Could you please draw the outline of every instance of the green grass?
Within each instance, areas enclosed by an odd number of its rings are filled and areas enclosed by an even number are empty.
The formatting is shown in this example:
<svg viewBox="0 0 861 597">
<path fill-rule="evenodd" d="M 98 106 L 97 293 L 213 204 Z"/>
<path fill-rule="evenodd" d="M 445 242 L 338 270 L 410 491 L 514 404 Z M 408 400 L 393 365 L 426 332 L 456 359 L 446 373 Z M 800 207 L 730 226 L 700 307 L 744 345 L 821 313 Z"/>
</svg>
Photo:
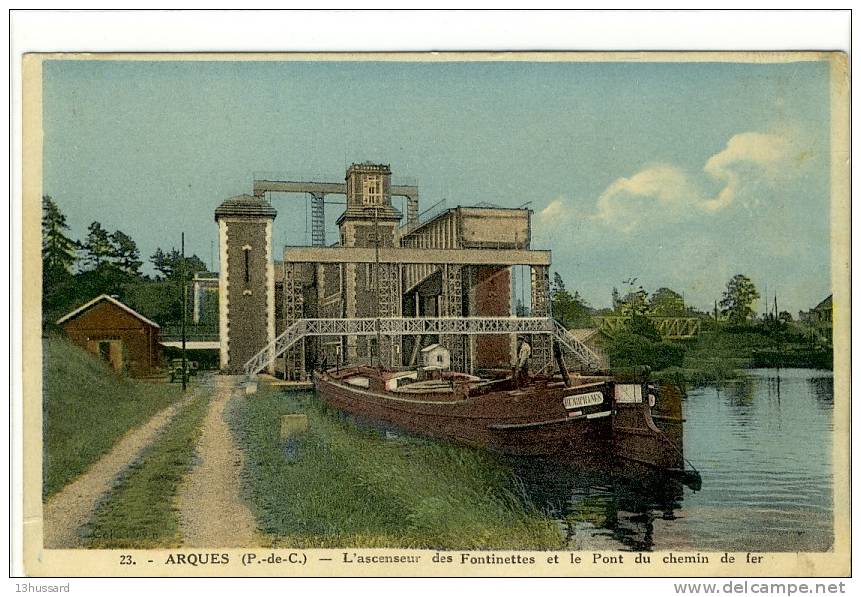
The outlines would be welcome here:
<svg viewBox="0 0 861 597">
<path fill-rule="evenodd" d="M 684 362 L 682 367 L 670 367 L 653 373 L 651 378 L 656 381 L 677 384 L 681 386 L 699 386 L 737 380 L 744 378 L 744 369 L 752 367 L 754 352 L 772 345 L 773 340 L 766 335 L 755 331 L 738 330 L 734 331 L 705 331 L 692 339 L 676 341 L 685 348 Z"/>
<path fill-rule="evenodd" d="M 125 473 L 106 499 L 97 509 L 86 530 L 85 543 L 90 548 L 147 548 L 180 546 L 182 540 L 174 500 L 181 480 L 192 464 L 195 446 L 201 431 L 201 424 L 208 408 L 208 396 L 198 395 L 182 408 L 157 439 Z"/>
<path fill-rule="evenodd" d="M 387 440 L 374 432 L 360 429 L 340 419 L 310 395 L 284 394 L 263 386 L 257 395 L 235 403 L 229 418 L 247 454 L 242 486 L 261 527 L 272 539 L 273 545 L 304 547 L 399 547 L 453 549 L 502 548 L 536 549 L 563 548 L 563 538 L 555 521 L 519 496 L 513 476 L 499 459 L 486 452 L 409 438 Z M 306 413 L 311 429 L 293 444 L 296 456 L 287 457 L 287 444 L 280 439 L 279 424 L 281 414 Z"/>
<path fill-rule="evenodd" d="M 774 341 L 766 335 L 753 331 L 720 331 L 718 332 L 704 332 L 691 341 L 687 341 L 686 363 L 690 362 L 694 366 L 719 360 L 736 368 L 744 368 L 750 366 L 754 351 L 771 346 Z"/>
<path fill-rule="evenodd" d="M 179 387 L 137 381 L 117 374 L 96 357 L 58 336 L 53 336 L 44 341 L 43 378 L 43 494 L 45 498 L 55 493 L 84 471 L 101 456 L 108 451 L 121 436 L 176 400 L 181 394 Z"/>
</svg>

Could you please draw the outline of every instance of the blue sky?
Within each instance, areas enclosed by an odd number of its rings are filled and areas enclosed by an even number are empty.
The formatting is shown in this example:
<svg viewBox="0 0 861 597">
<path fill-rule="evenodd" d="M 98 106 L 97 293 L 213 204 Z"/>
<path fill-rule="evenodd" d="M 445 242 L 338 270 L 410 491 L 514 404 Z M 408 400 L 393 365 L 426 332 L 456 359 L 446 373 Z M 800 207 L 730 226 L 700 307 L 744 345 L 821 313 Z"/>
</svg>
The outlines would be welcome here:
<svg viewBox="0 0 861 597">
<path fill-rule="evenodd" d="M 792 313 L 812 307 L 830 292 L 829 199 L 829 70 L 827 62 L 772 64 L 689 63 L 600 63 L 230 62 L 47 61 L 44 70 L 44 193 L 52 195 L 67 215 L 75 236 L 82 237 L 93 219 L 133 236 L 146 258 L 158 247 L 179 246 L 180 231 L 186 231 L 187 249 L 209 261 L 211 243 L 218 240 L 212 211 L 224 198 L 250 191 L 254 172 L 307 174 L 341 181 L 347 162 L 372 160 L 391 164 L 395 177 L 412 177 L 419 183 L 423 209 L 445 197 L 448 207 L 488 202 L 512 208 L 531 201 L 534 248 L 551 248 L 555 270 L 597 308 L 609 305 L 611 289 L 632 276 L 649 291 L 669 285 L 697 307 L 710 307 L 732 275 L 744 272 Z M 276 195 L 275 246 L 307 243 L 307 211 L 302 196 Z M 341 206 L 328 207 L 328 240 L 336 239 L 334 221 Z"/>
</svg>

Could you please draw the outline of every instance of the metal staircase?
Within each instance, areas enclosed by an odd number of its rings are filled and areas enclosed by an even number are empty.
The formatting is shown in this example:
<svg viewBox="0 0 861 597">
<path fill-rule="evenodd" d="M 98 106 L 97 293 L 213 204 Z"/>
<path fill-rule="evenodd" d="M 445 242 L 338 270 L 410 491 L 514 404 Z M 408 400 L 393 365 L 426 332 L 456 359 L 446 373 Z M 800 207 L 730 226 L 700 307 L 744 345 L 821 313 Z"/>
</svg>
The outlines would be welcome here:
<svg viewBox="0 0 861 597">
<path fill-rule="evenodd" d="M 423 335 L 476 335 L 499 334 L 549 334 L 562 348 L 570 353 L 588 369 L 600 369 L 602 359 L 583 343 L 568 334 L 567 330 L 554 319 L 545 317 L 471 317 L 405 318 L 390 318 L 314 319 L 297 319 L 274 340 L 252 357 L 244 366 L 244 372 L 249 377 L 256 375 L 302 338 L 312 336 L 372 336 L 378 333 L 382 336 Z"/>
</svg>

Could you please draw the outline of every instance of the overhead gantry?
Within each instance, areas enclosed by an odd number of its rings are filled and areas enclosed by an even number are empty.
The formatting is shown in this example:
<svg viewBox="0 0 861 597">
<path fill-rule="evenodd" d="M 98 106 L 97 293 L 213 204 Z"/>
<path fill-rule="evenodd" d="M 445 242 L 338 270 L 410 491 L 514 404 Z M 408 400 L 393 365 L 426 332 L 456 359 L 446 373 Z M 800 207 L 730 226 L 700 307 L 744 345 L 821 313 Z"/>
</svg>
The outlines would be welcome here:
<svg viewBox="0 0 861 597">
<path fill-rule="evenodd" d="M 347 195 L 347 183 L 293 180 L 283 180 L 255 179 L 253 183 L 253 196 L 263 198 L 266 192 L 307 193 L 311 199 L 311 238 L 313 246 L 325 246 L 325 196 L 332 194 Z M 407 201 L 407 211 L 406 216 L 407 226 L 414 226 L 418 220 L 419 191 L 417 185 L 391 185 L 389 195 L 405 197 Z"/>
</svg>

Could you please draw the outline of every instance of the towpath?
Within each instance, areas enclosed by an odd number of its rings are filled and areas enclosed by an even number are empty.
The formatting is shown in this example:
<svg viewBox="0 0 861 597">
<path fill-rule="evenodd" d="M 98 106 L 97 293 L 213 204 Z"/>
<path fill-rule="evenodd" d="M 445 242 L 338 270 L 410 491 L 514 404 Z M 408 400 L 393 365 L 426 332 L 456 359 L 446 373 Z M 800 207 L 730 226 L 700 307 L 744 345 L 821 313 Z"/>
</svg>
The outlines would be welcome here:
<svg viewBox="0 0 861 597">
<path fill-rule="evenodd" d="M 239 392 L 237 378 L 228 376 L 214 376 L 213 395 L 196 450 L 197 463 L 187 475 L 181 486 L 178 497 L 180 528 L 184 545 L 191 547 L 249 547 L 262 545 L 261 539 L 257 532 L 255 519 L 240 495 L 240 473 L 243 463 L 243 453 L 236 445 L 228 425 L 224 418 L 226 406 Z"/>
<path fill-rule="evenodd" d="M 43 543 L 46 548 L 75 548 L 84 546 L 79 529 L 89 521 L 101 499 L 111 490 L 119 476 L 134 462 L 190 399 L 190 395 L 157 413 L 144 424 L 129 431 L 110 450 L 83 473 L 57 493 L 50 497 L 43 507 Z"/>
</svg>

